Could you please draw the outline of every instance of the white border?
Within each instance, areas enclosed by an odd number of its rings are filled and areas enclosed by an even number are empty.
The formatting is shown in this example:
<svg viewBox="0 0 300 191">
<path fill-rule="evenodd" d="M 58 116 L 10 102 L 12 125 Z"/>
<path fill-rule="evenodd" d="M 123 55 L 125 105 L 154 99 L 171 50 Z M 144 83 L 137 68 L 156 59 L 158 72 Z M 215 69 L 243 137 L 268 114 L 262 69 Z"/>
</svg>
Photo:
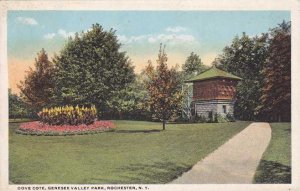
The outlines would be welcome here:
<svg viewBox="0 0 300 191">
<path fill-rule="evenodd" d="M 300 190 L 300 165 L 299 167 L 300 155 L 299 151 L 300 145 L 300 111 L 299 113 L 300 103 L 297 99 L 300 94 L 299 81 L 300 83 L 300 69 L 299 65 L 300 57 L 300 1 L 294 0 L 201 0 L 188 0 L 184 1 L 178 0 L 154 0 L 150 1 L 144 0 L 140 1 L 134 0 L 125 0 L 119 1 L 115 0 L 93 1 L 69 1 L 10 1 L 0 2 L 0 86 L 0 139 L 0 190 L 17 190 L 17 185 L 8 185 L 8 98 L 7 94 L 8 82 L 7 49 L 7 11 L 10 10 L 154 10 L 245 10 L 290 10 L 292 23 L 292 184 L 278 184 L 274 185 L 256 184 L 205 184 L 197 185 L 193 184 L 189 185 L 147 185 L 151 190 L 160 191 L 158 190 L 181 191 L 194 191 L 203 190 L 210 191 L 225 190 L 236 191 L 241 190 L 245 191 L 256 190 L 267 191 L 265 190 L 279 191 Z"/>
</svg>

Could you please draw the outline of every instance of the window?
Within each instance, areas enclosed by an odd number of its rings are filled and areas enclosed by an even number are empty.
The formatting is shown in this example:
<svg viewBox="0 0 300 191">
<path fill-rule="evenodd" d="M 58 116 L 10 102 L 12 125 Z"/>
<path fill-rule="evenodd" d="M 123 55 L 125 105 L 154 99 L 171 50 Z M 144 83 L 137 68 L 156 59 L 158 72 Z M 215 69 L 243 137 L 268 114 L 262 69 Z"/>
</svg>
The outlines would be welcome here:
<svg viewBox="0 0 300 191">
<path fill-rule="evenodd" d="M 226 105 L 223 105 L 223 113 L 227 113 L 227 109 Z"/>
</svg>

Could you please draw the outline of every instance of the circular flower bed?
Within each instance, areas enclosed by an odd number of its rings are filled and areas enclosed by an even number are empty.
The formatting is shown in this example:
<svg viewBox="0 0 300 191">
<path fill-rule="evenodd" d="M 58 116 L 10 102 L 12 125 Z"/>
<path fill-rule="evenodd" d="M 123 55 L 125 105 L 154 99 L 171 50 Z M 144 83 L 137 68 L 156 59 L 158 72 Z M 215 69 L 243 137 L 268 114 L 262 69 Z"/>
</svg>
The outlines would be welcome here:
<svg viewBox="0 0 300 191">
<path fill-rule="evenodd" d="M 114 123 L 110 121 L 96 121 L 93 123 L 88 125 L 84 124 L 76 125 L 49 125 L 38 121 L 34 121 L 34 122 L 21 123 L 19 128 L 16 131 L 16 133 L 30 135 L 44 135 L 48 136 L 67 135 L 74 135 L 93 134 L 108 131 L 112 131 L 116 128 L 115 127 Z"/>
</svg>

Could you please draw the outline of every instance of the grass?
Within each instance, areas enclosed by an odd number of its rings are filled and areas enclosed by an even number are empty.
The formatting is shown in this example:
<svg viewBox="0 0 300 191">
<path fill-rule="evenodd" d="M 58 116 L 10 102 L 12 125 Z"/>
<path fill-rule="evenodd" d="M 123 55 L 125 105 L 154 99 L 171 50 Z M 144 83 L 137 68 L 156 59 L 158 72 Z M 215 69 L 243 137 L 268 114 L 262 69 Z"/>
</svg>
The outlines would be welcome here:
<svg viewBox="0 0 300 191">
<path fill-rule="evenodd" d="M 291 183 L 291 123 L 271 123 L 272 133 L 272 137 L 270 143 L 263 156 L 257 169 L 256 173 L 254 177 L 254 182 L 257 183 Z"/>
<path fill-rule="evenodd" d="M 32 119 L 26 118 L 18 118 L 12 119 L 11 117 L 9 120 L 9 123 L 16 123 L 27 122 L 34 121 Z"/>
<path fill-rule="evenodd" d="M 21 184 L 60 184 L 64 183 L 73 184 L 133 183 L 167 183 L 179 176 L 184 172 L 188 170 L 197 162 L 216 149 L 230 138 L 248 126 L 250 122 L 242 122 L 215 124 L 168 124 L 165 131 L 160 131 L 162 123 L 135 121 L 115 121 L 118 129 L 114 132 L 107 132 L 94 135 L 56 136 L 51 137 L 39 136 L 20 135 L 14 133 L 14 129 L 18 128 L 19 123 L 10 123 L 9 152 L 9 178 L 12 183 Z"/>
</svg>

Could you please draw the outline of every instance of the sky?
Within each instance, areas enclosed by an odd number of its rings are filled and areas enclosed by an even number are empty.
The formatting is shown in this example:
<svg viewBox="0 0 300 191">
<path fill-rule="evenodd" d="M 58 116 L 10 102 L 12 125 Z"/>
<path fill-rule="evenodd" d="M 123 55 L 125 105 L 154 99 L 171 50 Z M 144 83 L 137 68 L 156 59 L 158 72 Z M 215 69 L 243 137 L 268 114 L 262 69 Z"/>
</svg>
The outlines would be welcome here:
<svg viewBox="0 0 300 191">
<path fill-rule="evenodd" d="M 232 40 L 236 35 L 241 36 L 243 32 L 251 36 L 259 35 L 275 27 L 284 20 L 290 21 L 290 11 L 8 11 L 8 34 L 7 38 L 8 42 L 8 52 L 9 86 L 13 92 L 18 93 L 19 91 L 16 85 L 19 81 L 24 79 L 25 71 L 34 65 L 34 60 L 41 49 L 44 48 L 51 59 L 54 53 L 59 54 L 69 36 L 74 36 L 75 32 L 87 31 L 91 28 L 92 24 L 98 23 L 106 30 L 114 29 L 118 38 L 122 45 L 121 51 L 126 51 L 135 68 L 135 72 L 138 73 L 147 65 L 148 60 L 155 62 L 159 48 L 159 44 L 162 43 L 166 45 L 166 52 L 168 56 L 168 64 L 171 66 L 182 65 L 192 51 L 199 55 L 204 64 L 209 66 L 219 53 L 220 55 L 224 47 L 230 44 Z"/>
</svg>

